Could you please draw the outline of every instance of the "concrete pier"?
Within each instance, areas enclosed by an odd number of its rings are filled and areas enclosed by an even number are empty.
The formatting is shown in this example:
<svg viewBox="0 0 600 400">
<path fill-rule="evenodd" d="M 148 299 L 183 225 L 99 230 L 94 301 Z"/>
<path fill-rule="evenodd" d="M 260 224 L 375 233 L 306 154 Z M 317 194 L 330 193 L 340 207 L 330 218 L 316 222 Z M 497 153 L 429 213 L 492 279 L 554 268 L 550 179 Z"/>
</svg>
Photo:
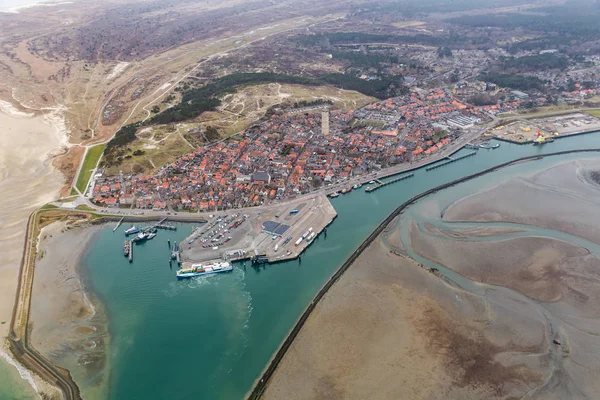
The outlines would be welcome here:
<svg viewBox="0 0 600 400">
<path fill-rule="evenodd" d="M 447 160 L 437 164 L 430 166 L 426 168 L 426 171 L 428 171 L 442 167 L 451 163 L 453 163 L 461 160 L 465 158 L 470 157 L 478 153 L 476 152 L 478 151 L 474 151 L 458 157 L 451 158 L 453 157 L 448 157 L 448 159 Z"/>
<path fill-rule="evenodd" d="M 387 185 L 388 185 L 414 177 L 414 173 L 409 173 L 396 178 L 392 179 L 388 181 L 384 182 L 378 179 L 374 181 L 377 183 L 372 186 L 367 187 L 365 190 L 368 193 L 372 192 L 378 189 Z"/>
<path fill-rule="evenodd" d="M 297 258 L 336 217 L 337 213 L 325 195 L 315 195 L 315 197 L 285 204 L 270 206 L 268 210 L 252 211 L 248 210 L 246 214 L 234 217 L 230 210 L 227 221 L 215 222 L 219 216 L 215 215 L 213 222 L 209 221 L 202 234 L 195 234 L 185 240 L 186 244 L 181 249 L 183 262 L 206 262 L 217 259 L 224 259 L 232 261 L 248 260 L 258 255 L 261 261 L 266 260 L 270 263 L 286 261 Z M 225 243 L 223 238 L 213 241 L 215 237 L 226 230 L 223 237 L 228 238 Z M 242 222 L 234 228 L 235 223 L 243 218 Z"/>
<path fill-rule="evenodd" d="M 113 230 L 114 233 L 119 227 L 122 223 L 124 219 L 124 217 L 122 217 L 117 223 Z"/>
</svg>

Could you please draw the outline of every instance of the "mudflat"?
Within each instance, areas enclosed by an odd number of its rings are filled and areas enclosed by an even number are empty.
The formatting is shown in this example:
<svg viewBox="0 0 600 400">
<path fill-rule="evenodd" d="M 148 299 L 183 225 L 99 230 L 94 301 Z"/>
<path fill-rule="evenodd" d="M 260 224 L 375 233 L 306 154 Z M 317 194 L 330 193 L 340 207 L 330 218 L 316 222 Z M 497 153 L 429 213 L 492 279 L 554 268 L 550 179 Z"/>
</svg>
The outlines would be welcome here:
<svg viewBox="0 0 600 400">
<path fill-rule="evenodd" d="M 495 295 L 486 300 L 450 285 L 409 258 L 392 253 L 378 238 L 328 292 L 312 314 L 276 371 L 264 395 L 264 399 L 402 399 L 462 399 L 505 398 L 522 395 L 541 382 L 548 362 L 544 354 L 546 346 L 543 317 L 533 308 L 509 294 Z M 508 329 L 515 320 L 519 322 L 520 330 Z"/>
<path fill-rule="evenodd" d="M 389 399 L 393 398 L 422 399 L 592 399 L 600 389 L 598 379 L 600 350 L 600 235 L 596 235 L 600 219 L 598 204 L 600 164 L 597 160 L 582 159 L 554 164 L 536 174 L 506 177 L 493 188 L 471 194 L 457 186 L 450 189 L 451 196 L 431 196 L 412 205 L 383 231 L 327 293 L 310 316 L 273 375 L 263 396 L 267 399 Z M 431 209 L 446 210 L 441 215 Z"/>
<path fill-rule="evenodd" d="M 108 337 L 105 313 L 96 300 L 89 298 L 80 274 L 82 258 L 94 235 L 100 229 L 99 225 L 91 226 L 87 223 L 78 224 L 68 220 L 54 223 L 42 229 L 32 295 L 30 320 L 31 328 L 30 340 L 33 347 L 54 363 L 68 369 L 80 385 L 84 394 L 92 398 L 102 398 L 106 396 L 104 383 L 106 378 Z"/>
</svg>

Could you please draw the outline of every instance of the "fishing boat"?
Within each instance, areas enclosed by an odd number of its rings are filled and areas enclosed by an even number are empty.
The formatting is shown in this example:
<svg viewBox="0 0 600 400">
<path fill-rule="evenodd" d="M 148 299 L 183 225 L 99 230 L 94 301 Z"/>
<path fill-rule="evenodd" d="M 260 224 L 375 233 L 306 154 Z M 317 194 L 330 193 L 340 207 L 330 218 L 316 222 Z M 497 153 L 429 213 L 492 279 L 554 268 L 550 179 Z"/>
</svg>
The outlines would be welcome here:
<svg viewBox="0 0 600 400">
<path fill-rule="evenodd" d="M 361 188 L 362 186 L 362 185 L 360 182 L 359 184 L 355 184 L 353 187 L 353 189 L 356 189 L 354 190 Z"/>
<path fill-rule="evenodd" d="M 178 279 L 185 279 L 200 276 L 212 274 L 232 271 L 233 269 L 232 264 L 226 261 L 221 262 L 217 262 L 205 264 L 194 264 L 189 268 L 185 269 L 181 269 L 177 271 L 176 275 Z"/>
<path fill-rule="evenodd" d="M 124 256 L 127 257 L 129 255 L 130 251 L 130 242 L 127 240 L 125 240 L 123 250 Z"/>
<path fill-rule="evenodd" d="M 329 195 L 330 198 L 335 198 L 339 196 L 339 193 L 337 192 L 335 192 Z"/>
</svg>

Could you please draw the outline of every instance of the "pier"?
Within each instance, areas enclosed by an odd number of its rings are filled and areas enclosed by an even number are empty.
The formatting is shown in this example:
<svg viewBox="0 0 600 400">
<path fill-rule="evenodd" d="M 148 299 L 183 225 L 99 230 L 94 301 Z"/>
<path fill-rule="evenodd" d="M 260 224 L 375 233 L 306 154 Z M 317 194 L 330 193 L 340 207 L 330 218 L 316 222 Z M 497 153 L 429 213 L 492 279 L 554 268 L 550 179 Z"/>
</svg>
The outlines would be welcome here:
<svg viewBox="0 0 600 400">
<path fill-rule="evenodd" d="M 153 227 L 158 229 L 173 230 L 173 231 L 177 230 L 177 226 L 176 225 L 172 225 L 156 224 L 158 225 L 154 225 Z"/>
<path fill-rule="evenodd" d="M 477 151 L 473 151 L 471 152 L 466 154 L 458 157 L 453 158 L 449 156 L 448 155 L 447 160 L 437 164 L 427 167 L 426 166 L 426 171 L 428 171 L 439 168 L 444 166 L 461 160 L 474 155 L 478 152 Z"/>
<path fill-rule="evenodd" d="M 405 180 L 414 176 L 414 173 L 409 173 L 396 178 L 392 179 L 388 181 L 384 182 L 378 179 L 374 181 L 377 183 L 373 186 L 370 186 L 365 189 L 365 192 L 369 193 L 374 191 L 382 187 L 401 181 Z"/>
<path fill-rule="evenodd" d="M 184 261 L 206 262 L 210 260 L 221 259 L 232 261 L 245 261 L 254 259 L 255 264 L 276 263 L 295 259 L 313 243 L 317 240 L 320 233 L 333 221 L 337 214 L 326 196 L 320 195 L 309 200 L 303 199 L 295 202 L 275 206 L 260 212 L 248 211 L 248 217 L 243 219 L 242 223 L 233 227 L 234 221 L 230 220 L 225 224 L 233 228 L 220 227 L 215 230 L 230 229 L 225 235 L 231 235 L 228 241 L 214 242 L 210 236 L 197 236 L 193 234 L 186 240 L 188 244 L 180 249 L 181 257 Z"/>
<path fill-rule="evenodd" d="M 117 223 L 113 230 L 114 233 L 118 228 L 119 228 L 122 223 L 124 219 L 124 217 L 122 217 Z"/>
<path fill-rule="evenodd" d="M 133 260 L 133 247 L 134 249 L 133 242 L 131 241 L 129 241 L 129 248 L 130 246 L 129 255 L 129 262 L 131 263 Z"/>
</svg>

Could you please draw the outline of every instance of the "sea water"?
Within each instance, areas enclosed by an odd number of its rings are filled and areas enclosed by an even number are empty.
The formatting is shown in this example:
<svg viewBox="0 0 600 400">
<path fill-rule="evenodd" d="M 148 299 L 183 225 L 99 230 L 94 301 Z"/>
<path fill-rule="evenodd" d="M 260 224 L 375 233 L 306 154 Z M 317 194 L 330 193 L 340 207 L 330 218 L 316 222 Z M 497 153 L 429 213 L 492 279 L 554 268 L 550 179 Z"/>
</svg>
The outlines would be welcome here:
<svg viewBox="0 0 600 400">
<path fill-rule="evenodd" d="M 496 150 L 479 150 L 477 155 L 432 171 L 417 170 L 414 177 L 385 187 L 368 194 L 361 188 L 331 201 L 339 215 L 328 229 L 327 234 L 322 233 L 298 260 L 255 268 L 236 263 L 233 272 L 180 281 L 175 278 L 175 266 L 169 267 L 167 240 L 183 240 L 191 231 L 191 226 L 180 224 L 177 232 L 160 231 L 156 238 L 134 248 L 134 262 L 130 265 L 122 254 L 123 230 L 113 233 L 111 224 L 99 233 L 85 261 L 84 272 L 90 288 L 104 304 L 107 310 L 111 337 L 109 395 L 113 399 L 241 399 L 251 388 L 303 311 L 326 281 L 379 223 L 401 203 L 421 192 L 447 182 L 520 157 L 581 148 L 600 148 L 600 134 L 589 134 L 560 140 L 540 146 L 504 144 Z M 460 150 L 459 155 L 472 150 Z"/>
</svg>

